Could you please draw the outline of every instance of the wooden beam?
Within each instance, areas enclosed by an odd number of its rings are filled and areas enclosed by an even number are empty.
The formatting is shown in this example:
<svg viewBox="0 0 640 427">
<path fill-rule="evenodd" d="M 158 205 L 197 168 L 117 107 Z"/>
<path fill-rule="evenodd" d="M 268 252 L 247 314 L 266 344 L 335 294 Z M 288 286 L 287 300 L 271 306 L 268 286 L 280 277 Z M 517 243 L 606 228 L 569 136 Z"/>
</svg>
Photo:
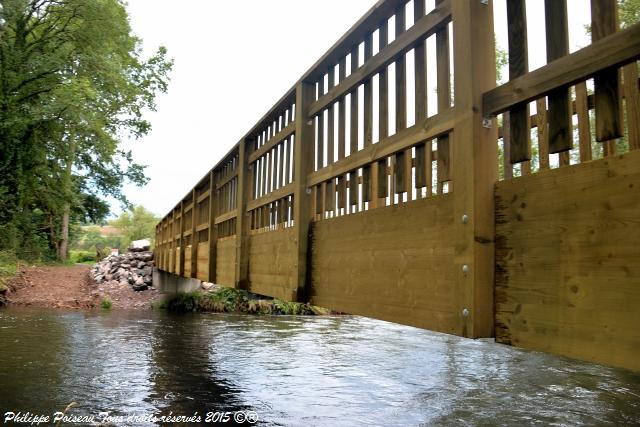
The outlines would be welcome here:
<svg viewBox="0 0 640 427">
<path fill-rule="evenodd" d="M 454 213 L 453 220 L 458 225 L 454 236 L 456 249 L 452 259 L 457 273 L 458 304 L 461 335 L 471 337 L 493 337 L 494 245 L 495 226 L 494 209 L 494 185 L 497 180 L 497 127 L 484 128 L 481 111 L 478 107 L 482 101 L 482 94 L 495 87 L 496 76 L 494 34 L 489 29 L 493 28 L 493 3 L 484 4 L 478 1 L 455 1 L 453 5 L 454 62 L 455 116 L 455 128 L 451 135 L 453 150 Z"/>
<path fill-rule="evenodd" d="M 307 176 L 313 169 L 313 127 L 309 125 L 309 107 L 313 99 L 313 85 L 308 82 L 300 81 L 296 89 L 296 126 L 294 154 L 295 158 L 294 167 L 294 197 L 293 216 L 295 231 L 294 230 L 295 262 L 292 271 L 294 280 L 297 285 L 297 289 L 291 298 L 300 302 L 307 300 L 307 262 L 308 240 L 311 215 L 310 209 L 311 205 L 311 198 L 307 191 Z"/>
<path fill-rule="evenodd" d="M 208 261 L 209 269 L 209 274 L 208 281 L 212 283 L 216 283 L 217 275 L 216 276 L 217 264 L 217 251 L 218 227 L 215 221 L 217 210 L 217 197 L 215 197 L 216 187 L 214 177 L 214 171 L 210 170 L 210 181 L 209 192 L 211 196 L 209 203 L 209 257 Z"/>
<path fill-rule="evenodd" d="M 246 140 L 242 140 L 239 146 L 239 153 L 237 169 L 238 173 L 236 201 L 236 255 L 235 278 L 235 287 L 239 289 L 248 289 L 249 285 L 248 281 L 249 277 L 248 271 L 249 267 L 249 241 L 250 219 L 246 211 L 247 202 L 251 189 L 251 174 L 250 176 L 248 157 L 250 153 L 246 152 L 255 145 Z"/>
<path fill-rule="evenodd" d="M 488 116 L 499 114 L 520 103 L 529 102 L 546 95 L 558 87 L 570 86 L 590 78 L 603 69 L 620 67 L 640 58 L 640 22 L 624 30 L 619 31 L 580 50 L 564 57 L 487 92 L 482 96 L 483 115 Z"/>
<path fill-rule="evenodd" d="M 196 196 L 197 192 L 196 192 L 195 187 L 192 191 L 192 198 L 191 221 L 191 261 L 190 265 L 191 269 L 191 277 L 195 279 L 197 272 L 197 252 L 198 244 L 197 221 L 197 210 Z"/>
<path fill-rule="evenodd" d="M 355 72 L 347 77 L 310 107 L 310 115 L 315 115 L 343 96 L 357 88 L 363 81 L 377 73 L 410 50 L 419 42 L 424 40 L 441 28 L 447 25 L 451 17 L 451 0 L 444 0 L 438 7 L 415 23 L 409 30 L 404 32 L 391 43 L 372 58 Z"/>
<path fill-rule="evenodd" d="M 295 187 L 294 183 L 290 183 L 266 195 L 256 199 L 248 201 L 247 204 L 246 210 L 251 211 L 258 208 L 283 198 L 289 195 L 294 193 Z"/>
</svg>

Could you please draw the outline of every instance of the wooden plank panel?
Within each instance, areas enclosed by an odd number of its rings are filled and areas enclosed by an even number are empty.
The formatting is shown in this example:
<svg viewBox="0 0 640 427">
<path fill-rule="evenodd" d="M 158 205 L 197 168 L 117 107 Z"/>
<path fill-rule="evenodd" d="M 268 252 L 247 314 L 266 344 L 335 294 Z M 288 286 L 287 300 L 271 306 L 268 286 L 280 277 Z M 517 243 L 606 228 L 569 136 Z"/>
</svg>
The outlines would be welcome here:
<svg viewBox="0 0 640 427">
<path fill-rule="evenodd" d="M 528 72 L 528 49 L 527 32 L 526 9 L 525 0 L 512 0 L 507 2 L 508 36 L 509 74 L 509 79 L 512 80 L 524 75 Z M 529 107 L 527 103 L 516 105 L 510 109 L 510 160 L 512 164 L 523 162 L 531 159 L 529 112 Z"/>
<path fill-rule="evenodd" d="M 235 286 L 235 276 L 236 268 L 235 270 L 236 258 L 236 236 L 231 236 L 233 237 L 220 238 L 217 243 L 217 258 L 216 263 L 217 267 L 216 278 L 217 278 L 216 283 L 218 284 L 232 287 Z"/>
<path fill-rule="evenodd" d="M 596 140 L 600 142 L 607 142 L 605 150 L 612 154 L 616 151 L 614 143 L 609 141 L 622 136 L 622 128 L 619 91 L 618 70 L 614 68 L 599 71 L 594 77 L 596 121 Z M 618 28 L 617 0 L 591 0 L 591 8 L 592 24 L 591 29 L 592 41 L 596 42 L 616 32 Z"/>
<path fill-rule="evenodd" d="M 284 229 L 251 235 L 250 250 L 250 264 L 249 271 L 250 291 L 261 295 L 265 295 L 281 299 L 285 301 L 294 301 L 297 287 L 294 265 L 296 261 L 296 245 L 294 244 L 295 232 L 293 228 Z"/>
<path fill-rule="evenodd" d="M 575 166 L 544 171 L 538 174 L 498 183 L 496 187 L 497 224 L 496 229 L 496 338 L 499 342 L 640 371 L 640 335 L 636 326 L 640 324 L 640 290 L 638 286 L 640 249 L 637 243 L 640 239 L 640 152 L 634 151 L 621 156 L 597 160 Z"/>
<path fill-rule="evenodd" d="M 557 153 L 573 149 L 573 142 L 571 108 L 571 102 L 569 94 L 569 87 L 561 87 L 551 92 L 548 97 L 548 121 L 549 149 L 550 153 Z M 569 50 L 569 40 L 567 7 L 566 0 L 545 0 L 546 47 L 547 53 L 547 62 L 551 62 L 568 54 Z M 538 119 L 538 124 L 542 123 Z"/>
<path fill-rule="evenodd" d="M 345 157 L 346 149 L 346 101 L 344 97 L 341 97 L 338 103 L 338 160 L 339 160 Z M 346 74 L 346 57 L 341 57 L 339 64 L 339 82 L 344 81 Z"/>
<path fill-rule="evenodd" d="M 209 241 L 198 243 L 196 265 L 197 267 L 196 272 L 197 270 L 196 278 L 200 280 L 205 282 L 209 281 Z"/>
<path fill-rule="evenodd" d="M 364 137 L 363 146 L 366 147 L 372 145 L 373 133 L 373 95 L 372 78 L 365 80 L 363 91 L 363 115 L 364 121 L 363 125 L 364 129 Z M 364 62 L 367 63 L 371 59 L 373 48 L 373 33 L 369 33 L 366 37 L 364 43 Z"/>
<path fill-rule="evenodd" d="M 451 195 L 435 200 L 422 200 L 404 204 L 375 209 L 356 215 L 351 215 L 315 223 L 312 227 L 312 303 L 347 313 L 363 315 L 459 335 L 462 331 L 457 311 L 455 288 L 450 285 L 455 280 L 456 274 L 453 260 L 454 246 L 450 238 L 453 226 L 453 205 Z"/>
</svg>

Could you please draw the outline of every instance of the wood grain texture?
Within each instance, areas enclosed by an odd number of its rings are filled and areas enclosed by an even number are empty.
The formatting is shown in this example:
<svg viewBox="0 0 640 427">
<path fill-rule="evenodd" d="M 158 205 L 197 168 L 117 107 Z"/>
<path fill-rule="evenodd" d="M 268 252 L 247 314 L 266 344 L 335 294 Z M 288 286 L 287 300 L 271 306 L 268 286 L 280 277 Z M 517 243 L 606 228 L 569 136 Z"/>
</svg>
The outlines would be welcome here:
<svg viewBox="0 0 640 427">
<path fill-rule="evenodd" d="M 293 301 L 297 291 L 296 273 L 293 267 L 296 261 L 295 231 L 293 227 L 284 229 L 254 234 L 250 237 L 249 289 L 251 292 L 276 298 L 286 301 Z"/>
<path fill-rule="evenodd" d="M 196 264 L 197 268 L 196 278 L 202 281 L 209 281 L 209 241 L 198 244 Z"/>
<path fill-rule="evenodd" d="M 463 332 L 461 318 L 457 312 L 457 289 L 455 283 L 454 245 L 450 238 L 453 228 L 453 199 L 449 195 L 436 199 L 420 200 L 401 205 L 390 206 L 314 223 L 312 227 L 312 274 L 311 303 L 343 312 L 362 315 L 459 335 Z"/>
<path fill-rule="evenodd" d="M 634 151 L 624 155 L 602 159 L 570 167 L 544 171 L 538 174 L 497 183 L 496 190 L 496 338 L 499 342 L 640 371 L 640 312 L 637 308 L 640 303 L 640 265 L 637 261 L 640 255 L 640 152 Z"/>
<path fill-rule="evenodd" d="M 217 268 L 216 276 L 217 280 L 215 283 L 231 287 L 235 286 L 236 260 L 236 236 L 235 236 L 218 239 L 216 252 L 217 256 L 216 264 Z"/>
</svg>

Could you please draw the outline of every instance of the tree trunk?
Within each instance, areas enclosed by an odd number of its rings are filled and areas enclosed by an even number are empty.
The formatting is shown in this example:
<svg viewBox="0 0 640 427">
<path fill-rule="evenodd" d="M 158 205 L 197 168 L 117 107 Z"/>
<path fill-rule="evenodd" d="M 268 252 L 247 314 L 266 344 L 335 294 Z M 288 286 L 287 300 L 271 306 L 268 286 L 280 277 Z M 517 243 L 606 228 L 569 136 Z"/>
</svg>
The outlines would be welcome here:
<svg viewBox="0 0 640 427">
<path fill-rule="evenodd" d="M 61 235 L 61 239 L 59 243 L 58 250 L 58 259 L 62 261 L 66 261 L 67 259 L 68 244 L 69 236 L 69 229 L 70 207 L 70 203 L 65 203 L 62 220 Z"/>
<path fill-rule="evenodd" d="M 66 164 L 65 174 L 64 175 L 62 181 L 64 188 L 65 200 L 62 217 L 62 221 L 59 245 L 57 256 L 60 261 L 66 261 L 68 252 L 70 213 L 71 207 L 71 201 L 73 197 L 72 192 L 72 171 L 75 155 L 75 143 L 70 137 L 69 148 L 69 155 Z"/>
</svg>

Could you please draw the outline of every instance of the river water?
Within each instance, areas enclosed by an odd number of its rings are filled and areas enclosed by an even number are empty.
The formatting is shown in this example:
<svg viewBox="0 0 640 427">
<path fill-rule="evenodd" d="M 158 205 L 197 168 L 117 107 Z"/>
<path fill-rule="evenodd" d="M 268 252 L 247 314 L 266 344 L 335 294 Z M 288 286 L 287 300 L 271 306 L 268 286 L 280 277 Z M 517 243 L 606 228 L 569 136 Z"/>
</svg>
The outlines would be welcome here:
<svg viewBox="0 0 640 427">
<path fill-rule="evenodd" d="M 3 422 L 6 412 L 45 416 L 64 409 L 71 402 L 78 403 L 66 415 L 84 417 L 85 426 L 93 415 L 96 426 L 109 411 L 111 425 L 154 424 L 150 416 L 200 416 L 201 423 L 217 412 L 255 414 L 259 425 L 330 426 L 385 425 L 640 425 L 640 374 L 499 345 L 487 340 L 468 340 L 364 318 L 348 316 L 310 317 L 265 317 L 213 314 L 178 315 L 155 311 L 71 312 L 13 308 L 0 310 L 0 407 Z"/>
</svg>

